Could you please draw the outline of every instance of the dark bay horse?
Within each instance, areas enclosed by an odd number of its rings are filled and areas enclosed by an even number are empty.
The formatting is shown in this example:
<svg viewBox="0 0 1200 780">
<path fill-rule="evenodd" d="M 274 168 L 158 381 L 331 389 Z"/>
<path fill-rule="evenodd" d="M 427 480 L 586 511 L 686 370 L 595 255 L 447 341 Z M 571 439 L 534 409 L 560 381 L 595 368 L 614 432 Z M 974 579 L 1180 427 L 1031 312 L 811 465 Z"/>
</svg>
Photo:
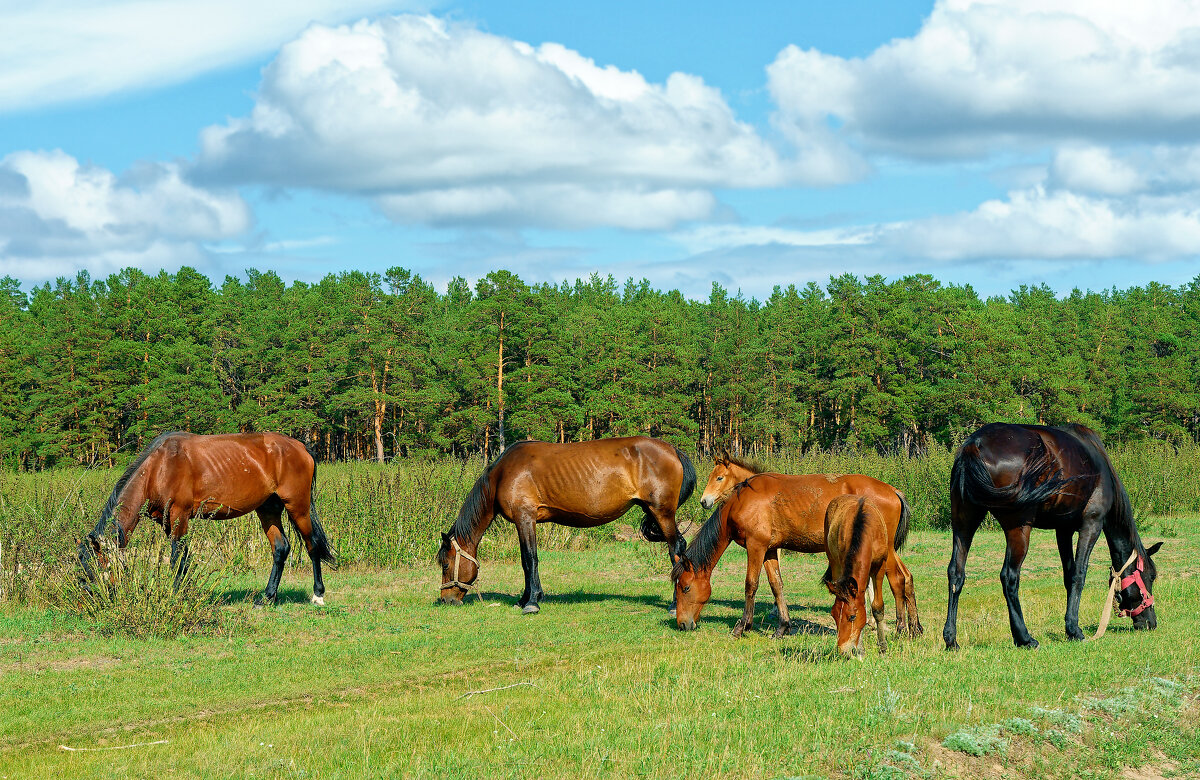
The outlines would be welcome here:
<svg viewBox="0 0 1200 780">
<path fill-rule="evenodd" d="M 909 508 L 902 494 L 889 484 L 865 475 L 785 475 L 761 472 L 737 484 L 724 504 L 704 524 L 673 569 L 672 578 L 676 585 L 677 625 L 682 630 L 694 629 L 702 609 L 711 596 L 711 574 L 723 552 L 732 541 L 746 548 L 748 554 L 744 612 L 731 633 L 740 637 L 752 621 L 760 571 L 765 567 L 780 616 L 776 637 L 784 636 L 790 625 L 779 569 L 779 549 L 808 553 L 826 552 L 824 526 L 826 510 L 830 502 L 840 495 L 870 496 L 883 513 L 895 551 L 901 547 L 908 533 Z M 897 556 L 896 565 L 888 577 L 897 604 L 897 629 L 903 631 L 906 625 L 913 637 L 921 633 L 912 575 Z M 755 468 L 742 462 L 741 468 Z"/>
<path fill-rule="evenodd" d="M 829 566 L 822 580 L 835 599 L 831 612 L 837 628 L 837 646 L 842 656 L 863 659 L 863 630 L 866 625 L 866 597 L 871 590 L 872 610 L 876 625 L 878 646 L 881 653 L 886 651 L 886 631 L 882 586 L 885 572 L 896 567 L 895 554 L 882 513 L 873 500 L 865 496 L 843 495 L 832 500 L 827 509 L 825 519 L 826 550 Z"/>
<path fill-rule="evenodd" d="M 1130 501 L 1097 433 L 1079 424 L 1061 427 L 991 423 L 972 434 L 957 451 L 951 474 L 951 514 L 953 545 L 948 571 L 949 599 L 944 638 L 947 649 L 958 649 L 956 622 L 959 598 L 965 579 L 965 562 L 975 532 L 990 510 L 1006 534 L 1007 546 L 1001 577 L 1014 643 L 1022 647 L 1038 647 L 1025 624 L 1018 595 L 1021 567 L 1027 552 L 1031 527 L 1055 530 L 1067 589 L 1066 636 L 1073 641 L 1085 639 L 1078 625 L 1078 611 L 1092 549 L 1102 531 L 1107 539 L 1114 571 L 1119 575 L 1136 560 L 1132 575 L 1122 580 L 1119 597 L 1121 610 L 1132 617 L 1135 629 L 1154 629 L 1157 624 L 1151 591 L 1157 572 L 1151 556 L 1160 548 L 1161 542 L 1146 550 L 1137 532 Z M 1072 536 L 1079 533 L 1077 549 L 1072 552 Z"/>
<path fill-rule="evenodd" d="M 642 534 L 651 541 L 665 541 L 673 563 L 683 551 L 684 543 L 676 528 L 676 510 L 694 491 L 696 476 L 691 460 L 679 449 L 663 441 L 646 437 L 628 437 L 564 444 L 524 441 L 512 445 L 484 471 L 470 491 L 450 532 L 444 533 L 437 559 L 442 567 L 441 602 L 459 604 L 478 576 L 477 548 L 481 538 L 498 513 L 516 526 L 526 584 L 518 605 L 527 613 L 538 612 L 543 593 L 539 577 L 535 526 L 545 521 L 576 528 L 596 527 L 616 520 L 636 504 L 643 510 Z"/>
<path fill-rule="evenodd" d="M 300 441 L 275 433 L 208 435 L 172 432 L 156 437 L 129 466 L 117 482 L 95 527 L 79 545 L 79 558 L 89 579 L 94 577 L 93 561 L 106 565 L 99 542 L 112 522 L 119 548 L 124 548 L 139 520 L 146 515 L 161 525 L 171 540 L 171 564 L 180 573 L 186 570 L 188 554 L 185 538 L 190 520 L 201 515 L 229 520 L 256 511 L 273 549 L 274 563 L 263 598 L 274 601 L 290 546 L 281 523 L 284 510 L 304 541 L 314 567 L 313 604 L 324 604 L 321 561 L 337 565 L 312 502 L 316 462 Z"/>
</svg>

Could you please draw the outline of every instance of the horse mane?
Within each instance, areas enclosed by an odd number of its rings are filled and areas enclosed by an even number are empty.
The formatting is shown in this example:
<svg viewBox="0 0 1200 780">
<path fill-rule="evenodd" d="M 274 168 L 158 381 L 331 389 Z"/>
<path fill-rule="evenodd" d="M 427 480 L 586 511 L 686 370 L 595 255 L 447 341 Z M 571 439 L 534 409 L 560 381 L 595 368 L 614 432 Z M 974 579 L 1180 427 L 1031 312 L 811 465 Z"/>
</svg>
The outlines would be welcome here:
<svg viewBox="0 0 1200 780">
<path fill-rule="evenodd" d="M 1063 429 L 1078 441 L 1097 466 L 1106 469 L 1114 487 L 1114 501 L 1108 517 L 1120 530 L 1128 532 L 1135 548 L 1142 557 L 1146 558 L 1146 551 L 1137 529 L 1130 498 L 1110 459 L 1104 446 L 1098 435 L 1089 428 L 1076 424 L 1071 424 Z"/>
<path fill-rule="evenodd" d="M 671 578 L 673 582 L 677 582 L 685 569 L 708 568 L 712 563 L 712 559 L 718 546 L 721 527 L 723 523 L 721 513 L 729 507 L 729 501 L 717 506 L 709 519 L 705 522 L 672 569 Z"/>
<path fill-rule="evenodd" d="M 462 542 L 475 540 L 475 529 L 480 520 L 486 516 L 488 504 L 495 499 L 491 489 L 490 475 L 499 463 L 514 450 L 529 441 L 525 440 L 510 445 L 487 467 L 476 481 L 468 494 L 450 531 L 443 535 L 443 541 L 436 558 L 439 565 L 447 566 L 451 537 Z"/>
<path fill-rule="evenodd" d="M 831 568 L 827 568 L 822 581 L 841 597 L 847 599 L 856 598 L 858 590 L 851 563 L 861 550 L 865 536 L 866 527 L 868 518 L 865 509 L 866 496 L 859 496 L 851 528 L 851 536 L 843 557 L 843 573 L 841 579 L 836 583 L 832 582 Z"/>
<path fill-rule="evenodd" d="M 722 459 L 729 463 L 742 467 L 756 474 L 766 473 L 769 470 L 759 461 L 741 456 L 733 456 L 724 451 L 721 455 Z"/>
<path fill-rule="evenodd" d="M 91 535 L 97 539 L 101 537 L 109 520 L 110 520 L 120 504 L 122 494 L 139 468 L 143 465 L 152 452 L 158 448 L 162 443 L 173 436 L 186 435 L 184 431 L 173 431 L 158 434 L 127 467 L 121 476 L 117 481 L 109 498 L 102 510 L 99 520 Z"/>
</svg>

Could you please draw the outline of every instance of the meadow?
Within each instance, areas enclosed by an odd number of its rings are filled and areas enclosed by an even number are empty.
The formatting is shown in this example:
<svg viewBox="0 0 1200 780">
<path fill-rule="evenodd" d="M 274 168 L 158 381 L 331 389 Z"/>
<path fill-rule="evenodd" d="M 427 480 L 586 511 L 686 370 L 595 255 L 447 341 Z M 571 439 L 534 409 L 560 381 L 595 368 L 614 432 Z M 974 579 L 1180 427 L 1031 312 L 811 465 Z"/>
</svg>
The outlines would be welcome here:
<svg viewBox="0 0 1200 780">
<path fill-rule="evenodd" d="M 431 555 L 481 464 L 443 461 L 321 465 L 316 503 L 344 566 L 327 574 L 327 606 L 310 605 L 311 573 L 306 557 L 292 557 L 275 608 L 252 608 L 267 574 L 266 544 L 254 520 L 200 528 L 195 544 L 200 564 L 221 577 L 216 620 L 169 638 L 135 638 L 117 624 L 62 608 L 53 587 L 71 576 L 75 539 L 89 529 L 118 472 L 99 470 L 0 475 L 0 714 L 0 777 L 138 777 L 171 774 L 208 777 L 840 777 L 1188 777 L 1200 772 L 1198 713 L 1200 637 L 1193 606 L 1200 600 L 1200 501 L 1193 481 L 1200 459 L 1196 451 L 1146 446 L 1113 450 L 1147 542 L 1160 539 L 1157 632 L 1140 634 L 1119 618 L 1100 642 L 1068 643 L 1063 634 L 1064 591 L 1053 534 L 1036 533 L 1020 586 L 1027 622 L 1043 646 L 1032 652 L 1013 648 L 998 580 L 1004 544 L 996 529 L 983 528 L 970 555 L 960 614 L 960 653 L 945 653 L 941 641 L 949 535 L 944 531 L 950 452 L 934 449 L 920 460 L 851 453 L 818 453 L 768 462 L 780 471 L 858 471 L 876 474 L 905 490 L 913 502 L 915 530 L 903 555 L 915 575 L 925 637 L 891 639 L 885 656 L 871 650 L 862 664 L 837 658 L 818 558 L 787 554 L 782 568 L 789 603 L 806 630 L 774 641 L 769 588 L 761 588 L 754 630 L 737 642 L 728 633 L 741 610 L 745 554 L 731 547 L 714 576 L 714 595 L 695 633 L 680 633 L 666 616 L 668 567 L 661 544 L 613 541 L 613 527 L 584 532 L 541 528 L 543 611 L 530 617 L 510 608 L 523 587 L 515 536 L 503 521 L 492 528 L 481 548 L 483 594 L 459 608 L 435 606 L 439 574 Z M 1085 633 L 1095 630 L 1109 562 L 1102 540 L 1094 557 L 1081 612 Z M 157 530 L 147 523 L 134 536 L 135 545 L 152 550 Z M 680 512 L 684 521 L 703 519 L 695 497 Z M 709 464 L 696 458 L 702 481 Z"/>
</svg>

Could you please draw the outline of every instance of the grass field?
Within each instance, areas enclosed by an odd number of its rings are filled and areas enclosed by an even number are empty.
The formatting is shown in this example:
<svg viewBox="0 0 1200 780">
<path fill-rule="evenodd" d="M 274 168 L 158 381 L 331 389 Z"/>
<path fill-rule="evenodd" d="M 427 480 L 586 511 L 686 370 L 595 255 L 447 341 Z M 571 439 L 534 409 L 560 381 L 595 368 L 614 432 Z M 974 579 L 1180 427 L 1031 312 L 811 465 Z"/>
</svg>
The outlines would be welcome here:
<svg viewBox="0 0 1200 780">
<path fill-rule="evenodd" d="M 1158 632 L 1135 634 L 1121 618 L 1098 643 L 1067 643 L 1063 633 L 1064 590 L 1052 533 L 1036 533 L 1021 585 L 1027 622 L 1042 646 L 1034 652 L 1012 647 L 998 577 L 1003 547 L 998 531 L 982 528 L 970 557 L 960 616 L 960 653 L 942 651 L 948 534 L 928 529 L 913 533 L 904 556 L 915 575 L 925 637 L 892 640 L 884 657 L 872 649 L 863 663 L 838 659 L 828 628 L 830 598 L 818 582 L 823 560 L 788 554 L 782 568 L 793 615 L 813 624 L 813 631 L 776 641 L 756 630 L 737 642 L 727 635 L 741 609 L 744 554 L 735 547 L 722 559 L 699 631 L 681 634 L 666 617 L 667 569 L 661 546 L 588 541 L 587 549 L 545 550 L 540 568 L 548 596 L 539 615 L 523 616 L 511 607 L 523 584 L 513 551 L 490 545 L 481 580 L 485 600 L 457 608 L 434 606 L 438 573 L 433 563 L 388 569 L 358 565 L 327 574 L 327 607 L 310 605 L 308 566 L 288 567 L 278 607 L 254 611 L 248 599 L 264 585 L 266 568 L 238 575 L 228 586 L 221 628 L 214 634 L 144 641 L 99 635 L 91 625 L 28 600 L 0 601 L 0 778 L 53 777 L 628 777 L 1194 777 L 1200 774 L 1200 626 L 1200 519 L 1185 515 L 1160 522 L 1174 531 L 1159 555 Z M 1081 614 L 1084 631 L 1094 630 L 1106 584 L 1107 549 L 1099 542 Z M 769 625 L 770 591 L 763 582 L 755 627 Z M 72 753 L 59 747 L 113 748 L 162 741 L 127 749 Z M 1161 538 L 1151 523 L 1145 541 Z"/>
</svg>

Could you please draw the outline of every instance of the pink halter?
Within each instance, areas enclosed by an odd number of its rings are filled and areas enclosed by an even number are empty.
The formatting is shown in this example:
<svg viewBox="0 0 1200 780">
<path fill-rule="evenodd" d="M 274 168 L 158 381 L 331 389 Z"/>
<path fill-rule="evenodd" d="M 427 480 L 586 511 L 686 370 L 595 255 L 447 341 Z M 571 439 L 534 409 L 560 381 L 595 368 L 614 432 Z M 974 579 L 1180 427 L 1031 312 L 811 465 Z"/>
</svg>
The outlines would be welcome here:
<svg viewBox="0 0 1200 780">
<path fill-rule="evenodd" d="M 1138 586 L 1142 599 L 1139 605 L 1130 610 L 1120 609 L 1119 614 L 1123 616 L 1136 617 L 1154 604 L 1154 598 L 1147 588 L 1142 576 L 1144 569 L 1144 560 L 1141 555 L 1137 555 L 1137 565 L 1132 573 L 1121 578 L 1119 587 L 1122 591 L 1134 584 Z"/>
</svg>

